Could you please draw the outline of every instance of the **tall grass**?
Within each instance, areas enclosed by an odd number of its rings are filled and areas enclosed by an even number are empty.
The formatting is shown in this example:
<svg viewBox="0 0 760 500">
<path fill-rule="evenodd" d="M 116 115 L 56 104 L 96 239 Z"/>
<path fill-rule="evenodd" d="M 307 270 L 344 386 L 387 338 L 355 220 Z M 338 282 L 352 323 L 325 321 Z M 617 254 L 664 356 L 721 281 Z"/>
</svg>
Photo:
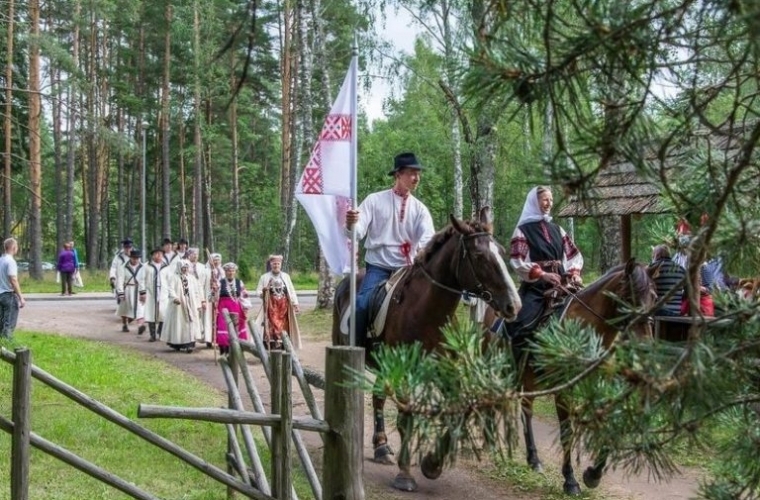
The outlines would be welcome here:
<svg viewBox="0 0 760 500">
<path fill-rule="evenodd" d="M 196 407 L 226 407 L 226 396 L 180 370 L 121 347 L 117 349 L 108 344 L 39 333 L 18 331 L 13 344 L 2 343 L 8 349 L 22 344 L 31 348 L 33 364 L 134 420 L 139 403 Z M 74 403 L 35 380 L 32 391 L 32 431 L 118 475 L 160 498 L 206 500 L 224 498 L 225 487 L 168 454 Z M 55 500 L 122 499 L 124 495 L 34 449 L 31 458 L 31 485 L 30 498 Z M 224 425 L 169 419 L 139 420 L 139 423 L 225 470 L 226 433 Z M 0 414 L 10 419 L 12 390 L 12 366 L 0 361 Z M 0 467 L 0 500 L 9 500 L 9 467 L 11 440 L 9 435 L 0 431 L 0 455 L 6 463 Z M 295 478 L 299 498 L 311 498 L 310 491 L 300 475 Z M 269 461 L 266 445 L 257 432 L 257 446 L 266 465 Z"/>
</svg>

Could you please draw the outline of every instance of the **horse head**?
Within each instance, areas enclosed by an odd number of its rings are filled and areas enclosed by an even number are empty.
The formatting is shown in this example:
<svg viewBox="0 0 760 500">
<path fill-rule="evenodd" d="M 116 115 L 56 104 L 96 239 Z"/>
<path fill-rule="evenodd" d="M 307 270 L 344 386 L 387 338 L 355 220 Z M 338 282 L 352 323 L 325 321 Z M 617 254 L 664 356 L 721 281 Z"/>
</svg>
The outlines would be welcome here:
<svg viewBox="0 0 760 500">
<path fill-rule="evenodd" d="M 621 264 L 611 269 L 603 276 L 578 293 L 575 301 L 571 302 L 572 308 L 568 310 L 568 316 L 579 317 L 595 326 L 598 332 L 605 337 L 605 344 L 609 343 L 614 335 L 619 331 L 631 333 L 638 338 L 652 338 L 651 312 L 657 301 L 656 289 L 651 273 L 657 271 L 637 262 L 631 258 L 626 264 Z"/>
<path fill-rule="evenodd" d="M 504 250 L 493 238 L 490 207 L 485 207 L 480 210 L 478 219 L 467 222 L 461 221 L 450 215 L 451 226 L 459 235 L 459 250 L 453 272 L 463 290 L 469 294 L 482 299 L 508 321 L 514 320 L 522 305 L 516 288 L 503 258 Z"/>
</svg>

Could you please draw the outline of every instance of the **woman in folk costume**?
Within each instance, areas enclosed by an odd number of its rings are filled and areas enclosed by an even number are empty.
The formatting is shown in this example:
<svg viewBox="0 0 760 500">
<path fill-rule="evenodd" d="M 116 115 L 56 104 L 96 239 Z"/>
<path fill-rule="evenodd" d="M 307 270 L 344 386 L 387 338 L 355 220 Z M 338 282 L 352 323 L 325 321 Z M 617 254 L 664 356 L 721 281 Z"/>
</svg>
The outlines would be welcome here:
<svg viewBox="0 0 760 500">
<path fill-rule="evenodd" d="M 262 308 L 255 323 L 263 325 L 265 346 L 271 349 L 282 349 L 282 332 L 288 333 L 295 347 L 301 348 L 300 333 L 295 313 L 299 312 L 298 298 L 289 275 L 281 270 L 283 258 L 281 255 L 270 255 L 268 262 L 270 270 L 261 276 L 256 289 L 256 295 L 262 298 Z"/>
<path fill-rule="evenodd" d="M 230 343 L 228 326 L 224 316 L 224 311 L 227 310 L 233 323 L 235 324 L 239 339 L 247 339 L 246 311 L 243 299 L 247 299 L 248 295 L 243 282 L 236 277 L 238 266 L 231 262 L 223 266 L 225 277 L 220 281 L 218 297 L 216 325 L 217 329 L 217 343 L 219 346 L 221 354 L 228 354 Z"/>
<path fill-rule="evenodd" d="M 184 350 L 189 353 L 193 352 L 196 340 L 201 339 L 200 320 L 200 312 L 205 305 L 200 285 L 195 277 L 189 274 L 190 263 L 186 260 L 180 260 L 176 266 L 176 273 L 172 275 L 168 282 L 166 310 L 163 329 L 163 333 L 168 346 L 176 350 Z"/>
<path fill-rule="evenodd" d="M 526 198 L 523 210 L 511 240 L 510 249 L 510 264 L 522 280 L 519 292 L 522 302 L 522 307 L 515 321 L 507 324 L 507 331 L 511 339 L 516 358 L 520 361 L 521 349 L 530 337 L 544 308 L 544 292 L 559 285 L 564 281 L 577 285 L 582 284 L 580 274 L 584 263 L 582 255 L 565 230 L 553 222 L 550 214 L 553 203 L 552 191 L 547 187 L 539 186 L 531 189 Z"/>
<path fill-rule="evenodd" d="M 130 251 L 129 260 L 122 265 L 117 267 L 115 283 L 118 303 L 117 315 L 121 317 L 122 321 L 122 332 L 129 332 L 128 323 L 137 319 L 138 329 L 138 334 L 144 333 L 146 327 L 143 323 L 144 317 L 144 305 L 146 298 L 146 294 L 144 276 L 142 270 L 143 266 L 140 260 L 141 254 L 139 250 L 134 249 Z"/>
<path fill-rule="evenodd" d="M 169 272 L 163 258 L 163 253 L 161 248 L 156 248 L 151 253 L 151 261 L 143 266 L 145 289 L 146 289 L 145 316 L 145 320 L 148 324 L 150 335 L 150 342 L 154 342 L 161 337 L 164 316 L 166 305 L 166 292 L 169 276 Z"/>
<path fill-rule="evenodd" d="M 210 348 L 216 346 L 216 322 L 218 307 L 220 282 L 224 278 L 225 274 L 222 265 L 222 255 L 218 253 L 210 253 L 206 268 L 209 278 L 210 293 L 207 306 L 211 323 L 211 328 L 205 332 L 204 331 L 206 346 Z"/>
</svg>

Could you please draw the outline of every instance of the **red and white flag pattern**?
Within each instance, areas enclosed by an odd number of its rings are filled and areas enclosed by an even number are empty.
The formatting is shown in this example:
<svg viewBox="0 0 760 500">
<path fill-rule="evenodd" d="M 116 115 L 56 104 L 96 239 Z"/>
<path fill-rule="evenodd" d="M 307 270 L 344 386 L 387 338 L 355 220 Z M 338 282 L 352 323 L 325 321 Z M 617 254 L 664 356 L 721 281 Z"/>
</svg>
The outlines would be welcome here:
<svg viewBox="0 0 760 500">
<path fill-rule="evenodd" d="M 352 114 L 351 99 L 357 99 L 353 94 L 351 82 L 356 69 L 356 59 L 354 57 L 339 94 L 326 118 L 318 140 L 314 147 L 309 161 L 305 167 L 296 189 L 296 197 L 306 211 L 316 230 L 321 248 L 332 274 L 342 274 L 350 271 L 350 239 L 346 237 L 343 230 L 346 212 L 351 206 L 351 160 L 352 134 L 352 121 L 356 119 Z"/>
</svg>

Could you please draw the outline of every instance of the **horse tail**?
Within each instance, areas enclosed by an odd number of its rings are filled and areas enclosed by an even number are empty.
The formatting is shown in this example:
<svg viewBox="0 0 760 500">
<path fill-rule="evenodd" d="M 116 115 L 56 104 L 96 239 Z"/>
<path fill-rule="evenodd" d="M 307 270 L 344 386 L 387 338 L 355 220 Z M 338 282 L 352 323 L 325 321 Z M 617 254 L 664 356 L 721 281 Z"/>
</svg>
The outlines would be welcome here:
<svg viewBox="0 0 760 500">
<path fill-rule="evenodd" d="M 341 334 L 341 321 L 346 310 L 349 306 L 350 296 L 350 280 L 348 276 L 338 283 L 334 292 L 333 309 L 332 338 L 332 343 L 337 346 L 342 345 L 347 345 L 350 341 L 347 335 Z M 357 274 L 357 290 L 360 289 L 361 282 L 364 276 L 364 270 L 360 270 Z"/>
</svg>

